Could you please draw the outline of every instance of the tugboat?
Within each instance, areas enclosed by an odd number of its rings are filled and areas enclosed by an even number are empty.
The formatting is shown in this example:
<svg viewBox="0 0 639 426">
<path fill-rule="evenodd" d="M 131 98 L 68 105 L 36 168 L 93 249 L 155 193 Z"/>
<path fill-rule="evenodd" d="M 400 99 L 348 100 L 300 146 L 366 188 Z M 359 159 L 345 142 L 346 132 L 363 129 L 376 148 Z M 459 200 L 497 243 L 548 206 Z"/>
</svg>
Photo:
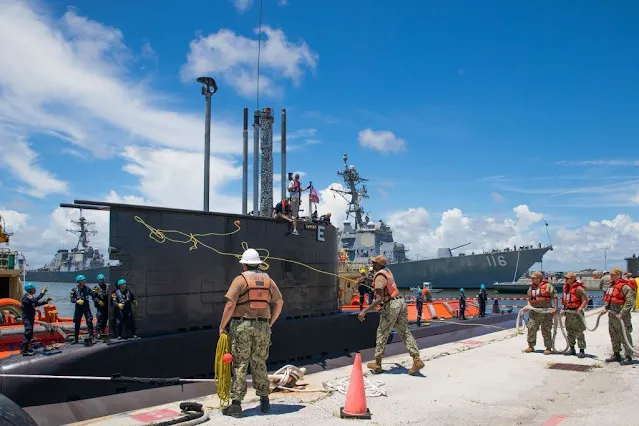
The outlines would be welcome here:
<svg viewBox="0 0 639 426">
<path fill-rule="evenodd" d="M 7 245 L 7 247 L 0 247 L 0 359 L 19 354 L 24 334 L 24 327 L 21 320 L 22 314 L 21 302 L 23 295 L 23 288 L 26 269 L 26 260 L 24 255 L 8 247 L 12 233 L 7 233 L 6 224 L 0 215 L 0 245 Z M 72 318 L 59 317 L 54 305 L 49 304 L 37 309 L 36 314 L 34 331 L 33 346 L 37 349 L 42 348 L 44 352 L 56 349 L 59 345 L 65 342 L 69 335 L 72 337 L 74 328 Z M 87 330 L 84 323 L 81 329 Z"/>
</svg>

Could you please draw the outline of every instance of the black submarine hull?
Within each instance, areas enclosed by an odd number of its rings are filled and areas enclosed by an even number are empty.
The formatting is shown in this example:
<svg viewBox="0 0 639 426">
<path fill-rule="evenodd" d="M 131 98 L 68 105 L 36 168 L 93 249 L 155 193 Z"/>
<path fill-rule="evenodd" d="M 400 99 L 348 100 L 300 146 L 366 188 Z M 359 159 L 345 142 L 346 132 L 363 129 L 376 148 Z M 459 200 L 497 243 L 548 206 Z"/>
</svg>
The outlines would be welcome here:
<svg viewBox="0 0 639 426">
<path fill-rule="evenodd" d="M 158 378 L 213 378 L 215 354 L 218 337 L 218 328 L 154 337 L 98 343 L 89 347 L 74 345 L 63 348 L 60 352 L 44 355 L 40 350 L 34 357 L 12 356 L 4 360 L 1 373 L 70 376 L 111 376 L 115 374 L 131 377 Z M 299 365 L 317 358 L 327 358 L 339 356 L 374 345 L 376 329 L 378 324 L 378 313 L 371 313 L 362 324 L 354 314 L 340 314 L 278 321 L 273 327 L 272 342 L 268 364 L 272 366 L 288 363 Z M 60 403 L 147 389 L 159 386 L 154 383 L 129 383 L 105 381 L 5 378 L 0 381 L 0 392 L 23 407 Z"/>
<path fill-rule="evenodd" d="M 219 324 L 225 302 L 224 297 L 230 283 L 242 270 L 238 260 L 245 247 L 256 248 L 269 267 L 267 271 L 281 290 L 284 300 L 283 312 L 274 327 L 269 363 L 292 362 L 362 349 L 374 343 L 378 314 L 370 315 L 362 325 L 355 315 L 343 314 L 338 310 L 338 277 L 337 232 L 333 226 L 316 223 L 299 223 L 297 236 L 289 233 L 288 224 L 262 217 L 76 200 L 74 204 L 62 204 L 63 207 L 108 210 L 110 215 L 109 248 L 110 260 L 120 262 L 108 270 L 111 286 L 123 277 L 139 302 L 135 309 L 136 333 L 142 339 L 84 347 L 76 345 L 63 348 L 61 353 L 28 358 L 12 357 L 0 361 L 4 373 L 107 376 L 118 373 L 126 376 L 145 377 L 212 377 Z M 25 379 L 5 379 L 2 392 L 22 406 L 39 405 L 144 389 L 144 385 L 107 382 L 41 380 L 34 384 Z M 110 331 L 115 331 L 111 320 Z"/>
<path fill-rule="evenodd" d="M 217 330 L 200 330 L 158 337 L 102 343 L 89 347 L 75 345 L 65 348 L 58 354 L 44 355 L 39 350 L 36 356 L 27 358 L 15 355 L 3 360 L 2 373 L 66 376 L 111 376 L 115 374 L 141 378 L 169 378 L 173 377 L 214 378 L 214 360 L 218 334 Z M 362 324 L 356 314 L 348 313 L 320 317 L 286 320 L 276 323 L 273 329 L 272 342 L 268 364 L 271 371 L 286 363 L 310 367 L 309 372 L 341 366 L 340 358 L 375 347 L 375 335 L 379 320 L 379 312 L 370 312 Z M 35 412 L 41 409 L 34 406 L 64 403 L 161 387 L 159 383 L 131 383 L 84 380 L 15 378 L 7 377 L 0 380 L 0 392 L 23 407 L 34 407 Z M 411 327 L 412 334 L 418 340 L 420 348 L 494 332 L 497 324 L 505 328 L 513 327 L 517 313 L 475 319 L 463 322 L 447 321 L 442 323 L 433 321 L 431 326 Z M 95 406 L 91 416 L 73 419 L 78 421 L 119 412 L 118 407 L 110 407 L 103 412 L 95 412 Z M 388 339 L 388 345 L 401 342 L 400 336 L 393 332 Z M 398 353 L 387 348 L 386 357 Z M 209 393 L 215 393 L 214 383 L 210 383 Z M 158 405 L 168 401 L 155 401 Z M 447 335 L 444 341 L 438 336 Z M 405 351 L 405 346 L 401 345 L 400 351 Z M 180 393 L 173 399 L 180 399 Z"/>
</svg>

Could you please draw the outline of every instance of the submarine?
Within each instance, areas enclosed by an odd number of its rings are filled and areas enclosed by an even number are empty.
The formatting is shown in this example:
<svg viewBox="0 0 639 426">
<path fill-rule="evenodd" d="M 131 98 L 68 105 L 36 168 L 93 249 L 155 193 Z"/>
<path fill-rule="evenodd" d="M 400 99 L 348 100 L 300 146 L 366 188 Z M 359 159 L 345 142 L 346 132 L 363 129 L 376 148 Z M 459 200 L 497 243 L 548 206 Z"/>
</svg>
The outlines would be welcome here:
<svg viewBox="0 0 639 426">
<path fill-rule="evenodd" d="M 280 319 L 274 324 L 268 364 L 296 363 L 320 357 L 329 357 L 369 347 L 374 340 L 379 317 L 377 312 L 370 314 L 364 323 L 360 323 L 354 314 L 340 312 L 338 308 L 337 247 L 337 231 L 333 226 L 316 223 L 300 223 L 298 235 L 288 235 L 288 224 L 265 217 L 75 200 L 74 204 L 61 206 L 108 210 L 110 215 L 110 259 L 120 263 L 109 268 L 109 283 L 124 278 L 139 302 L 135 310 L 137 339 L 111 340 L 90 345 L 67 345 L 52 351 L 36 350 L 36 356 L 12 355 L 0 361 L 2 374 L 24 374 L 82 376 L 114 376 L 160 378 L 213 378 L 219 324 L 224 305 L 224 295 L 232 279 L 242 271 L 236 255 L 242 253 L 247 243 L 258 250 L 268 266 L 267 272 L 278 284 L 285 302 Z M 110 381 L 47 380 L 4 377 L 0 383 L 2 393 L 22 407 L 66 402 L 157 387 L 162 383 Z M 213 232 L 226 235 L 207 235 Z M 114 327 L 109 327 L 112 338 Z"/>
</svg>

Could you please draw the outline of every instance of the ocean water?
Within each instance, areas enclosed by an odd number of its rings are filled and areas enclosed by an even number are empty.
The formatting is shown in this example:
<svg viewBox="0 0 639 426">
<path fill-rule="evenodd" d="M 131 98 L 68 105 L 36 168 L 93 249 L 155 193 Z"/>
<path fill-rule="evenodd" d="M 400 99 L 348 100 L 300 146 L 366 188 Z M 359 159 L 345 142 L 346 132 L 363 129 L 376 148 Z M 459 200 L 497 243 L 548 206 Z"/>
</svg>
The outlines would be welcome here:
<svg viewBox="0 0 639 426">
<path fill-rule="evenodd" d="M 60 316 L 67 317 L 73 316 L 74 306 L 70 301 L 70 291 L 76 285 L 72 283 L 55 283 L 33 282 L 36 286 L 37 292 L 40 292 L 45 285 L 49 287 L 47 295 L 53 299 L 51 303 L 55 304 Z M 514 309 L 525 306 L 528 303 L 524 300 L 504 300 L 499 302 L 501 307 L 514 307 Z M 453 290 L 442 290 L 441 292 L 433 294 L 433 298 L 458 298 L 460 292 Z M 524 298 L 526 294 L 501 294 L 493 290 L 488 291 L 489 298 Z M 466 292 L 467 297 L 476 297 L 478 290 L 470 290 Z M 589 296 L 601 296 L 600 292 L 595 291 L 588 292 Z M 594 299 L 594 305 L 600 305 L 602 302 L 602 298 Z M 402 290 L 402 294 L 414 294 L 409 290 Z M 489 312 L 493 302 L 489 300 L 487 309 Z M 89 283 L 90 288 L 97 284 Z M 96 311 L 91 303 L 92 311 Z"/>
</svg>

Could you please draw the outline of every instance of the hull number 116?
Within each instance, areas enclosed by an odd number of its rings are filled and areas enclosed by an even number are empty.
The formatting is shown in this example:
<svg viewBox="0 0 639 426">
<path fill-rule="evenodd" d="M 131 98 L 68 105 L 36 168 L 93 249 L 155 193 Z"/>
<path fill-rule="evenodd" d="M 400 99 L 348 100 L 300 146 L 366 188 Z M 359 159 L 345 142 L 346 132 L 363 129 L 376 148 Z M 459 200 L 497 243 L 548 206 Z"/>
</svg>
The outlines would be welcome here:
<svg viewBox="0 0 639 426">
<path fill-rule="evenodd" d="M 504 256 L 502 255 L 496 257 L 493 255 L 488 255 L 490 256 L 486 256 L 487 261 L 489 266 L 496 267 L 494 266 L 499 266 L 503 267 L 507 266 L 507 262 Z"/>
</svg>

